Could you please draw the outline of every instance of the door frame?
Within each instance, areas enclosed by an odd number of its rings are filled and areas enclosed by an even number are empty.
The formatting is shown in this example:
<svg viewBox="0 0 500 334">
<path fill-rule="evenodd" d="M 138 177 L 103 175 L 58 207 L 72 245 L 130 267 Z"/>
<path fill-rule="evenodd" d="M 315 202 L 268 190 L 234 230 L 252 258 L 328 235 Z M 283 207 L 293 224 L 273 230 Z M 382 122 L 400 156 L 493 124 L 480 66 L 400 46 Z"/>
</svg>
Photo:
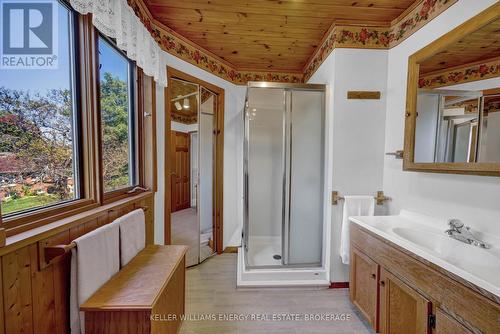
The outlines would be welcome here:
<svg viewBox="0 0 500 334">
<path fill-rule="evenodd" d="M 224 109 L 225 93 L 224 89 L 214 85 L 195 77 L 169 66 L 166 67 L 168 84 L 164 91 L 165 101 L 165 124 L 164 175 L 165 196 L 164 203 L 164 244 L 171 244 L 171 179 L 170 174 L 171 166 L 171 162 L 168 157 L 172 145 L 170 136 L 171 130 L 171 114 L 172 112 L 170 104 L 171 96 L 172 79 L 175 78 L 194 83 L 204 87 L 217 95 L 216 125 L 215 134 L 216 145 L 215 168 L 215 206 L 214 219 L 215 223 L 214 238 L 215 251 L 219 254 L 223 253 L 223 165 L 224 135 Z"/>
</svg>

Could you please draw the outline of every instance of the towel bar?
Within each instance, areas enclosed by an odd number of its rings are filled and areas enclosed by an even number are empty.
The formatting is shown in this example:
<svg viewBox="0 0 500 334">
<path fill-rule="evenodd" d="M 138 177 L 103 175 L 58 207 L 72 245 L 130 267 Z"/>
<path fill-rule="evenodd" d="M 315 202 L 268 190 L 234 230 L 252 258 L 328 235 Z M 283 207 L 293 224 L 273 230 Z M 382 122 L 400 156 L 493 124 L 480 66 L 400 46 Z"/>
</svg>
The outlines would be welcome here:
<svg viewBox="0 0 500 334">
<path fill-rule="evenodd" d="M 377 205 L 383 205 L 385 201 L 389 201 L 392 198 L 385 196 L 383 191 L 378 191 L 377 194 L 377 196 L 374 196 Z M 333 191 L 332 194 L 332 205 L 337 205 L 339 201 L 344 199 L 344 197 L 339 195 L 339 192 L 337 191 Z"/>
<path fill-rule="evenodd" d="M 76 242 L 72 242 L 66 245 L 55 245 L 47 246 L 43 247 L 45 262 L 48 264 L 55 258 L 63 255 L 70 252 L 72 248 L 76 247 Z M 137 207 L 137 209 L 142 209 L 146 213 L 148 209 L 147 205 L 142 207 Z"/>
</svg>

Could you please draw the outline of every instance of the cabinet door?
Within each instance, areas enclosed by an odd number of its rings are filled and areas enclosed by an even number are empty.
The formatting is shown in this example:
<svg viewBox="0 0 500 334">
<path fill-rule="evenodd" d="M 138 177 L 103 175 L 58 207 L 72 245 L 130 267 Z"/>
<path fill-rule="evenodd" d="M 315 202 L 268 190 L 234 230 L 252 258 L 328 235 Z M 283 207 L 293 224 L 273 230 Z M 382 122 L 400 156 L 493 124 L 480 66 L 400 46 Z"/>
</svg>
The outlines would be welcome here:
<svg viewBox="0 0 500 334">
<path fill-rule="evenodd" d="M 414 290 L 393 275 L 382 268 L 380 275 L 380 315 L 379 332 L 382 334 L 396 334 L 400 333 L 411 334 L 426 334 L 430 333 L 430 328 L 428 324 L 428 318 L 431 313 L 431 303 Z"/>
<path fill-rule="evenodd" d="M 379 269 L 378 264 L 355 248 L 351 246 L 350 265 L 350 298 L 352 303 L 358 307 L 361 312 L 366 318 L 374 329 L 377 330 L 377 307 L 378 291 L 377 286 Z"/>
<path fill-rule="evenodd" d="M 456 320 L 451 317 L 440 309 L 436 307 L 436 327 L 434 333 L 437 334 L 470 334 L 473 333 L 466 328 Z"/>
</svg>

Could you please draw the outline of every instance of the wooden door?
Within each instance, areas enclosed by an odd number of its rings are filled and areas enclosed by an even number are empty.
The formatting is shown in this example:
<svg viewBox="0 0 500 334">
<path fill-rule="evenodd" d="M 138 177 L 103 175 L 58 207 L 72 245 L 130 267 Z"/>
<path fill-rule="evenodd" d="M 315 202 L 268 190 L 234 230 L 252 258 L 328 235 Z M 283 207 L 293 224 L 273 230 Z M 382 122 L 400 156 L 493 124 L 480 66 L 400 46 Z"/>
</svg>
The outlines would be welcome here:
<svg viewBox="0 0 500 334">
<path fill-rule="evenodd" d="M 436 316 L 435 329 L 434 334 L 470 334 L 473 333 L 466 328 L 460 323 L 456 320 L 451 317 L 439 308 L 436 308 Z"/>
<path fill-rule="evenodd" d="M 172 168 L 171 175 L 171 207 L 173 212 L 188 208 L 190 207 L 190 139 L 189 134 L 176 131 L 171 131 L 172 152 L 171 153 Z"/>
<path fill-rule="evenodd" d="M 379 268 L 378 264 L 355 248 L 351 246 L 350 262 L 350 299 L 353 304 L 356 305 L 374 329 L 377 330 L 377 312 L 378 290 L 378 282 Z"/>
<path fill-rule="evenodd" d="M 431 302 L 422 296 L 399 279 L 382 268 L 380 275 L 380 313 L 379 332 L 382 334 L 396 334 L 400 333 L 411 334 L 429 334 L 431 329 L 429 325 L 429 316 L 432 311 L 431 306 Z"/>
</svg>

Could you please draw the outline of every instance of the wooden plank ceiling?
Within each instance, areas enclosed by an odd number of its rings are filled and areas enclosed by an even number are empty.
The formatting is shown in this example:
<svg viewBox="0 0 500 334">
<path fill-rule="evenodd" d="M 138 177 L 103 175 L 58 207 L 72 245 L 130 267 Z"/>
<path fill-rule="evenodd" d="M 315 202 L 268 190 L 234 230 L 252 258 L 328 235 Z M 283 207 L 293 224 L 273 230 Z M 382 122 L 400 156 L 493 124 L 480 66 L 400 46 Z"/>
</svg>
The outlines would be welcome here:
<svg viewBox="0 0 500 334">
<path fill-rule="evenodd" d="M 500 20 L 496 20 L 471 34 L 454 44 L 449 46 L 443 51 L 438 53 L 420 64 L 420 74 L 423 75 L 448 69 L 462 66 L 468 64 L 480 62 L 500 57 Z"/>
<path fill-rule="evenodd" d="M 378 26 L 389 26 L 391 22 L 421 2 L 413 0 L 143 0 L 155 19 L 184 37 L 229 62 L 240 70 L 283 71 L 302 71 L 303 67 L 333 23 Z"/>
</svg>

